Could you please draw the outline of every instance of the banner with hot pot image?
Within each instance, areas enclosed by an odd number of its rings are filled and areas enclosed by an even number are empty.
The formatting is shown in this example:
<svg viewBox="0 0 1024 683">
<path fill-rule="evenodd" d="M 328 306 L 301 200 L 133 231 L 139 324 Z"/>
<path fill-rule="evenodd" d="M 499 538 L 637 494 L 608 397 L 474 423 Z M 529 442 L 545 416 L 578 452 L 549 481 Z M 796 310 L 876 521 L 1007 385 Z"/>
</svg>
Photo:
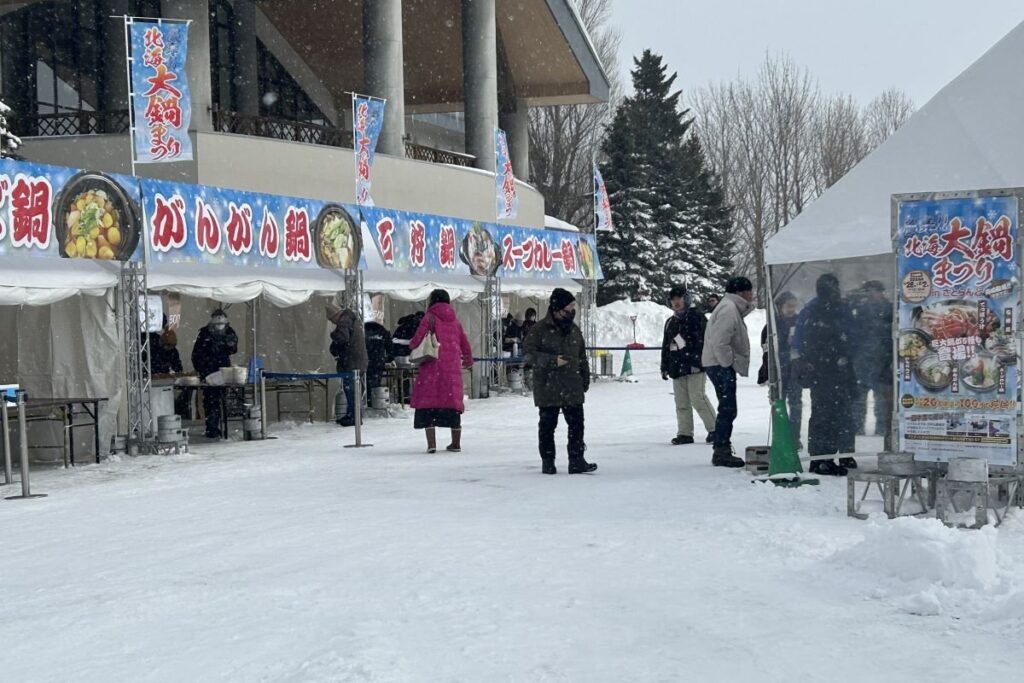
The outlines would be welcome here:
<svg viewBox="0 0 1024 683">
<path fill-rule="evenodd" d="M 592 235 L 508 226 L 433 215 L 366 207 L 362 207 L 362 216 L 377 247 L 385 267 L 403 272 L 424 273 L 456 273 L 484 277 L 490 276 L 547 279 L 599 279 L 603 277 L 597 255 L 596 242 Z"/>
<path fill-rule="evenodd" d="M 142 258 L 141 238 L 142 230 L 140 185 L 135 177 L 0 159 L 0 255 L 84 259 L 104 261 L 136 261 Z"/>
<path fill-rule="evenodd" d="M 264 267 L 344 269 L 365 269 L 357 207 L 324 201 L 154 180 L 142 179 L 141 183 L 146 218 L 148 258 L 151 263 L 200 263 Z"/>
<path fill-rule="evenodd" d="M 1020 316 L 1020 270 L 1017 258 L 1018 199 L 1010 196 L 981 197 L 899 201 L 897 215 L 897 285 L 900 289 L 897 382 L 900 439 L 902 450 L 914 453 L 918 460 L 941 461 L 960 456 L 984 457 L 997 466 L 1017 463 L 1017 421 L 1020 402 L 1018 352 L 1015 336 Z"/>
</svg>

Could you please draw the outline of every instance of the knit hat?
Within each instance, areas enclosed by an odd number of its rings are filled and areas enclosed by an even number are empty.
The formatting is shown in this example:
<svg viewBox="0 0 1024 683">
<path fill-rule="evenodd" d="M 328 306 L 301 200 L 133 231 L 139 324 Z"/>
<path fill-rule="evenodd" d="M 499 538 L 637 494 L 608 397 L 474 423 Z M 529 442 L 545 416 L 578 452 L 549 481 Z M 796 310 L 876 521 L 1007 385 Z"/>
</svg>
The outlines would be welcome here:
<svg viewBox="0 0 1024 683">
<path fill-rule="evenodd" d="M 561 288 L 556 288 L 553 291 L 549 299 L 549 304 L 552 311 L 559 311 L 564 309 L 576 300 L 573 294 L 566 290 Z"/>
<path fill-rule="evenodd" d="M 325 307 L 326 315 L 327 319 L 333 322 L 340 316 L 342 312 L 342 308 L 332 303 L 328 303 Z"/>
<path fill-rule="evenodd" d="M 730 279 L 727 283 L 725 289 L 726 293 L 732 293 L 736 294 L 753 290 L 753 286 L 751 282 L 747 277 L 738 276 Z"/>
</svg>

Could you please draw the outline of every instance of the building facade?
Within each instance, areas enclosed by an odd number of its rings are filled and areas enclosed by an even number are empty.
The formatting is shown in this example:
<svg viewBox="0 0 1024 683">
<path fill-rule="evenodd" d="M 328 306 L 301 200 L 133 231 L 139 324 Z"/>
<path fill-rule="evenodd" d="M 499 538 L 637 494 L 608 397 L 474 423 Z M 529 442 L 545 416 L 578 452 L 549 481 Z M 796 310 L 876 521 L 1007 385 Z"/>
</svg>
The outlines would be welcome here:
<svg viewBox="0 0 1024 683">
<path fill-rule="evenodd" d="M 374 199 L 379 206 L 493 221 L 493 127 L 507 131 L 520 197 L 520 224 L 543 228 L 543 198 L 529 184 L 528 108 L 603 101 L 608 93 L 607 79 L 583 27 L 568 0 L 211 0 L 46 0 L 0 3 L 0 97 L 15 110 L 15 131 L 24 139 L 23 156 L 32 161 L 115 172 L 130 172 L 130 153 L 124 15 L 191 20 L 187 71 L 192 97 L 193 161 L 138 166 L 136 174 L 203 184 L 347 202 L 355 201 L 350 104 L 352 91 L 388 99 L 374 175 Z"/>
</svg>

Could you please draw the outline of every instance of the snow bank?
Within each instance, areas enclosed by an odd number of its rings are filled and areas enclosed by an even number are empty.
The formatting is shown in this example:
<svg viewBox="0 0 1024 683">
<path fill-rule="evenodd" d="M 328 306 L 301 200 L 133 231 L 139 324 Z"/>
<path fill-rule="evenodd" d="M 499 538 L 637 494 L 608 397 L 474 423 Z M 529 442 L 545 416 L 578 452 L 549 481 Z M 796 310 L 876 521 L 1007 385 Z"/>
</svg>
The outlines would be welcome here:
<svg viewBox="0 0 1024 683">
<path fill-rule="evenodd" d="M 918 615 L 958 614 L 988 605 L 991 609 L 990 619 L 1013 614 L 1013 609 L 1006 609 L 1005 602 L 1018 603 L 1022 600 L 1015 589 L 1019 576 L 998 547 L 998 530 L 991 526 L 972 533 L 949 528 L 937 520 L 904 517 L 893 520 L 877 519 L 869 524 L 861 542 L 833 554 L 829 562 L 837 567 L 859 569 L 873 576 L 877 583 L 871 597 L 892 600 L 897 608 L 906 613 Z"/>
<path fill-rule="evenodd" d="M 672 310 L 666 306 L 651 301 L 633 302 L 623 300 L 615 302 L 599 308 L 596 314 L 597 342 L 599 346 L 623 346 L 634 341 L 633 336 L 633 324 L 629 316 L 636 315 L 636 341 L 650 347 L 657 347 L 661 345 L 664 326 L 666 321 L 672 314 Z M 751 341 L 752 357 L 752 372 L 756 373 L 759 363 L 760 334 L 766 320 L 765 311 L 760 308 L 747 315 L 746 322 Z"/>
</svg>

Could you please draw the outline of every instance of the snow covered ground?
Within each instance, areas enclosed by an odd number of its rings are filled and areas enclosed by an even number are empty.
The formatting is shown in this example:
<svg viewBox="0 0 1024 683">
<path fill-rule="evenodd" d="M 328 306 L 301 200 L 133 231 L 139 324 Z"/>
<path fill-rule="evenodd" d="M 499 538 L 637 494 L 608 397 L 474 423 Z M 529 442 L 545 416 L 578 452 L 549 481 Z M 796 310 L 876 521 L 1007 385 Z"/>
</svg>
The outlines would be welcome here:
<svg viewBox="0 0 1024 683">
<path fill-rule="evenodd" d="M 983 532 L 950 531 L 933 520 L 859 521 L 846 518 L 844 479 L 791 491 L 753 483 L 745 472 L 711 467 L 708 446 L 670 447 L 675 427 L 669 385 L 658 378 L 656 352 L 635 355 L 636 383 L 598 382 L 588 397 L 588 457 L 601 465 L 595 476 L 540 476 L 532 403 L 523 397 L 495 397 L 468 405 L 463 454 L 427 456 L 410 419 L 369 420 L 365 431 L 374 448 L 343 449 L 352 432 L 325 425 L 279 428 L 271 442 L 196 446 L 189 456 L 151 457 L 36 474 L 32 487 L 48 499 L 0 502 L 0 639 L 4 644 L 3 681 L 873 681 L 1016 680 L 1021 670 L 1020 633 L 1024 626 L 1024 514 Z M 741 388 L 737 446 L 766 442 L 768 414 L 764 391 L 747 380 Z M 609 343 L 624 335 L 629 312 L 603 311 Z M 661 308 L 641 313 L 644 335 L 660 329 Z"/>
</svg>

